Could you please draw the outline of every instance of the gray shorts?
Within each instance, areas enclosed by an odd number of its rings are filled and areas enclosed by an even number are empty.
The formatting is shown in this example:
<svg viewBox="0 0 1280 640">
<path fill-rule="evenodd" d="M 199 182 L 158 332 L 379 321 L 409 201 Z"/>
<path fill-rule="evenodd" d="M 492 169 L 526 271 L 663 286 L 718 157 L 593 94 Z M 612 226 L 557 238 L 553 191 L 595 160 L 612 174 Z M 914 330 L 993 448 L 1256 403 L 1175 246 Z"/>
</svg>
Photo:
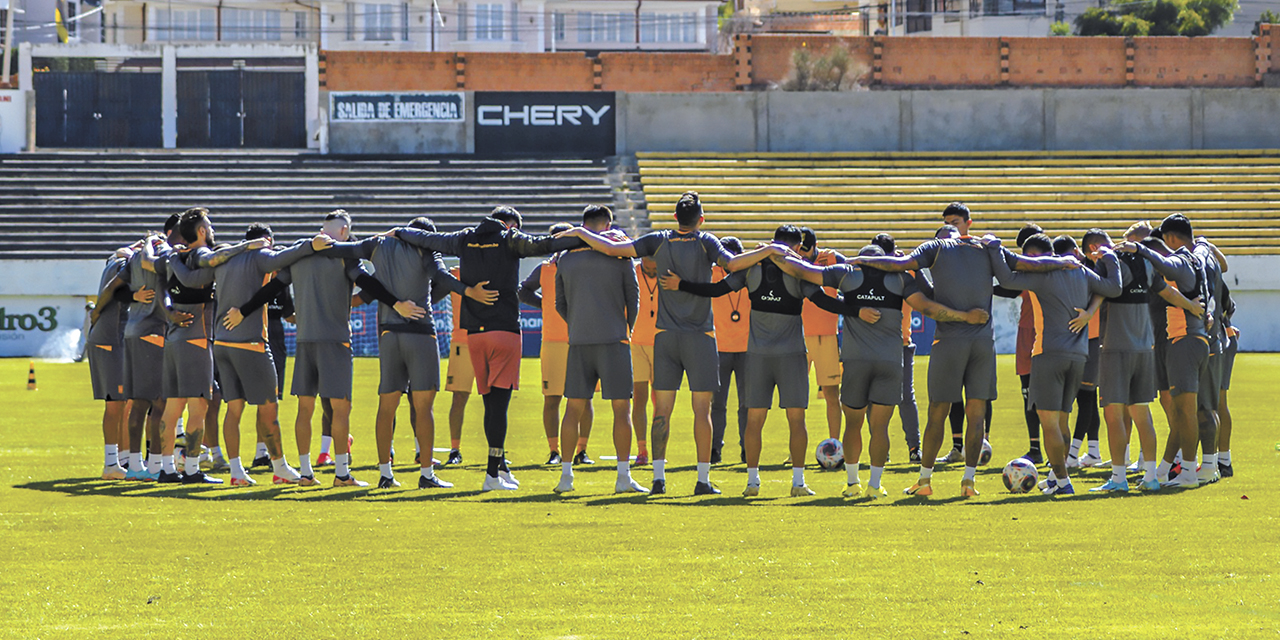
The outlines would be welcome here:
<svg viewBox="0 0 1280 640">
<path fill-rule="evenodd" d="M 719 389 L 718 352 L 715 337 L 704 333 L 665 331 L 656 333 L 654 348 L 654 390 L 671 391 L 679 390 L 684 376 L 688 376 L 690 390 L 694 392 L 715 392 Z"/>
<path fill-rule="evenodd" d="M 1208 363 L 1210 350 L 1206 340 L 1193 336 L 1185 336 L 1167 345 L 1165 368 L 1168 383 L 1167 388 L 1173 396 L 1184 393 L 1198 393 L 1203 372 Z"/>
<path fill-rule="evenodd" d="M 266 348 L 266 343 L 256 342 L 254 343 L 215 343 L 213 351 L 219 374 L 224 400 L 228 402 L 244 400 L 253 405 L 263 405 L 277 402 L 277 385 L 275 368 L 271 353 Z"/>
<path fill-rule="evenodd" d="M 382 332 L 379 338 L 379 359 L 380 373 L 379 394 L 402 392 L 407 388 L 410 392 L 439 391 L 441 386 L 441 375 L 438 343 L 436 334 L 392 332 Z"/>
<path fill-rule="evenodd" d="M 564 397 L 584 400 L 593 398 L 597 382 L 600 383 L 602 398 L 606 400 L 631 399 L 633 392 L 633 385 L 630 344 L 622 342 L 606 344 L 569 345 L 565 377 Z"/>
<path fill-rule="evenodd" d="M 970 399 L 993 400 L 997 398 L 994 340 L 989 338 L 945 338 L 939 340 L 933 345 L 929 361 L 928 388 L 930 402 L 964 402 L 966 397 Z"/>
<path fill-rule="evenodd" d="M 1223 356 L 1221 386 L 1221 390 L 1229 390 L 1232 373 L 1238 349 L 1238 336 L 1232 336 L 1223 352 Z"/>
<path fill-rule="evenodd" d="M 159 400 L 163 398 L 163 381 L 164 347 L 139 337 L 130 338 L 126 337 L 124 341 L 125 359 L 125 394 L 129 399 L 150 400 Z M 148 336 L 145 338 L 161 338 L 158 336 Z"/>
<path fill-rule="evenodd" d="M 806 353 L 783 355 L 757 355 L 748 351 L 746 355 L 745 398 L 742 403 L 749 409 L 771 409 L 775 386 L 778 392 L 779 408 L 808 408 L 809 388 L 808 361 Z"/>
<path fill-rule="evenodd" d="M 1225 357 L 1221 354 L 1208 356 L 1205 366 L 1202 368 L 1198 392 L 1198 408 L 1205 411 L 1218 411 L 1219 405 L 1219 398 L 1222 387 L 1223 371 Z"/>
<path fill-rule="evenodd" d="M 1076 400 L 1085 367 L 1085 360 L 1053 354 L 1041 354 L 1032 357 L 1030 380 L 1028 391 L 1029 400 L 1038 410 L 1051 411 L 1071 412 Z"/>
<path fill-rule="evenodd" d="M 1169 383 L 1166 364 L 1167 364 L 1168 340 L 1157 340 L 1153 346 L 1154 376 L 1155 383 L 1157 391 L 1164 391 L 1169 389 Z"/>
<path fill-rule="evenodd" d="M 1145 404 L 1154 400 L 1156 394 L 1154 354 L 1150 351 L 1138 352 L 1119 352 L 1105 351 L 1101 353 L 1099 395 L 1102 406 L 1114 404 L 1131 405 Z"/>
<path fill-rule="evenodd" d="M 93 392 L 95 400 L 122 401 L 127 399 L 125 392 L 125 359 L 123 345 L 88 345 L 87 348 Z"/>
<path fill-rule="evenodd" d="M 1085 366 L 1083 375 L 1082 384 L 1091 387 L 1095 387 L 1099 384 L 1100 354 L 1100 350 L 1101 338 L 1093 338 L 1088 340 L 1088 344 L 1089 354 Z"/>
<path fill-rule="evenodd" d="M 904 369 L 902 361 L 882 361 L 842 360 L 843 374 L 840 391 L 841 404 L 856 409 L 864 409 L 869 403 L 885 406 L 895 406 L 900 403 L 903 395 L 903 383 Z"/>
<path fill-rule="evenodd" d="M 213 354 L 206 340 L 206 346 L 202 347 L 184 340 L 168 340 L 164 348 L 163 389 L 166 398 L 200 398 L 211 399 L 213 394 Z"/>
<path fill-rule="evenodd" d="M 319 396 L 323 398 L 349 400 L 352 396 L 353 373 L 352 352 L 349 344 L 338 342 L 307 342 L 297 342 L 296 349 L 291 394 L 295 396 Z"/>
</svg>

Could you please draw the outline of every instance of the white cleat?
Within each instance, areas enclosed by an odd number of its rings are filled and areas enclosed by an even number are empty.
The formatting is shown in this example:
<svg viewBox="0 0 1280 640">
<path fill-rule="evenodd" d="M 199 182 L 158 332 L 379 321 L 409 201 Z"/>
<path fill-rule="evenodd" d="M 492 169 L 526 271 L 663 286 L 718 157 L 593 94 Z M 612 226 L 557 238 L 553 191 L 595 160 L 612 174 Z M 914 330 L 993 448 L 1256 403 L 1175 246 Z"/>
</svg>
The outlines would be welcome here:
<svg viewBox="0 0 1280 640">
<path fill-rule="evenodd" d="M 1193 474 L 1189 476 L 1184 473 L 1177 476 L 1167 482 L 1162 482 L 1162 487 L 1176 488 L 1180 487 L 1187 488 L 1194 488 L 1199 486 L 1198 478 Z"/>
<path fill-rule="evenodd" d="M 127 474 L 127 471 L 117 464 L 115 465 L 104 466 L 102 474 L 102 480 L 124 480 Z"/>
<path fill-rule="evenodd" d="M 1074 456 L 1068 456 L 1066 459 L 1066 467 L 1069 469 L 1073 469 L 1080 468 L 1081 464 L 1078 458 Z"/>
<path fill-rule="evenodd" d="M 1105 464 L 1109 469 L 1109 464 L 1105 463 L 1099 456 L 1093 455 L 1092 453 L 1088 453 L 1084 456 L 1078 459 L 1078 463 L 1081 468 L 1100 468 Z"/>
<path fill-rule="evenodd" d="M 649 489 L 641 485 L 633 479 L 629 478 L 625 480 L 619 479 L 615 484 L 615 493 L 619 494 L 626 493 L 637 493 L 646 494 L 651 493 Z"/>
<path fill-rule="evenodd" d="M 759 496 L 760 490 L 760 485 L 747 485 L 742 495 L 745 497 L 754 497 Z"/>
<path fill-rule="evenodd" d="M 1211 484 L 1217 482 L 1222 478 L 1219 472 L 1216 468 L 1210 473 L 1208 473 L 1203 469 L 1197 472 L 1197 480 L 1199 485 Z"/>
<path fill-rule="evenodd" d="M 300 474 L 293 468 L 285 463 L 281 472 L 273 474 L 273 484 L 297 484 L 301 478 Z"/>
<path fill-rule="evenodd" d="M 806 485 L 793 485 L 791 488 L 791 497 L 797 497 L 812 496 L 816 493 Z"/>
<path fill-rule="evenodd" d="M 1143 466 L 1141 462 L 1136 461 L 1126 467 L 1126 473 L 1140 473 L 1144 471 Z"/>
<path fill-rule="evenodd" d="M 573 491 L 575 488 L 573 484 L 574 477 L 572 475 L 562 474 L 560 478 L 559 482 L 553 490 L 556 494 L 561 494 Z"/>
<path fill-rule="evenodd" d="M 500 478 L 509 484 L 513 485 L 518 488 L 521 485 L 517 479 L 516 480 L 509 470 L 500 470 L 498 478 Z"/>
<path fill-rule="evenodd" d="M 513 491 L 518 489 L 518 486 L 511 483 L 501 477 L 493 477 L 486 474 L 484 482 L 481 489 L 482 492 L 486 492 L 496 490 Z"/>
</svg>

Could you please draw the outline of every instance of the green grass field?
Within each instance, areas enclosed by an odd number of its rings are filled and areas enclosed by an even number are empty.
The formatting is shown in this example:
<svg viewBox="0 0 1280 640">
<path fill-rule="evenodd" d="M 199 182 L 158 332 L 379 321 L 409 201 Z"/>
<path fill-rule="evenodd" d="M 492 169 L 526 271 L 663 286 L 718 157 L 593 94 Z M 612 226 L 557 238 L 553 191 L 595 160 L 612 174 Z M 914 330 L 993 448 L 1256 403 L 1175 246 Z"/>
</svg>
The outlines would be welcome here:
<svg viewBox="0 0 1280 640">
<path fill-rule="evenodd" d="M 25 391 L 27 360 L 0 360 L 0 638 L 478 637 L 595 638 L 993 636 L 1123 638 L 1273 637 L 1280 634 L 1280 589 L 1272 575 L 1280 565 L 1280 455 L 1273 381 L 1280 377 L 1280 356 L 1240 355 L 1233 384 L 1235 478 L 1191 491 L 1052 499 L 1005 493 L 999 466 L 1027 448 L 1011 356 L 1000 358 L 1001 400 L 996 403 L 993 465 L 979 470 L 979 499 L 958 500 L 959 467 L 940 470 L 933 499 L 905 498 L 899 491 L 914 479 L 895 418 L 892 463 L 884 476 L 891 498 L 873 503 L 840 499 L 844 474 L 807 471 L 815 498 L 786 498 L 790 473 L 781 465 L 765 465 L 762 497 L 744 501 L 745 467 L 734 463 L 712 471 L 725 496 L 694 499 L 693 442 L 684 393 L 674 420 L 668 497 L 614 497 L 610 436 L 599 428 L 589 449 L 601 464 L 578 472 L 577 492 L 562 498 L 551 493 L 559 470 L 537 466 L 546 458 L 536 361 L 524 361 L 524 389 L 515 395 L 509 448 L 522 489 L 512 495 L 480 495 L 484 453 L 480 401 L 472 398 L 462 445 L 467 466 L 440 473 L 459 488 L 447 491 L 417 491 L 412 465 L 398 465 L 402 490 L 331 489 L 332 468 L 321 470 L 325 488 L 275 488 L 259 468 L 257 488 L 173 488 L 101 481 L 100 404 L 91 400 L 87 364 L 37 363 L 39 391 Z M 377 481 L 372 450 L 377 361 L 359 359 L 353 421 L 359 478 Z M 786 428 L 775 411 L 765 433 L 765 463 L 784 460 Z M 297 460 L 291 429 L 295 404 L 286 400 L 281 411 L 289 460 Z M 812 445 L 826 432 L 821 400 L 808 411 Z M 447 395 L 437 402 L 437 443 L 447 447 Z M 1102 483 L 1110 471 L 1090 470 L 1077 485 L 1082 490 Z M 412 436 L 403 428 L 395 448 L 411 464 Z M 1161 443 L 1168 430 L 1155 408 Z M 737 461 L 736 444 L 728 444 L 725 459 Z M 916 366 L 922 393 L 925 365 Z M 648 468 L 635 475 L 648 486 Z"/>
</svg>

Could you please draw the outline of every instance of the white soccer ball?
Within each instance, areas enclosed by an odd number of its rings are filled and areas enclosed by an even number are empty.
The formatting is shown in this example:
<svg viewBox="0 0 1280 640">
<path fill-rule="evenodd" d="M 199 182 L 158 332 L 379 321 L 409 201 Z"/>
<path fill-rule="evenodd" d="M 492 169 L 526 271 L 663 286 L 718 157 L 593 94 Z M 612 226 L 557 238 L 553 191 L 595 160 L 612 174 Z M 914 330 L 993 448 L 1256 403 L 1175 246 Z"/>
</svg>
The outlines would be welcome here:
<svg viewBox="0 0 1280 640">
<path fill-rule="evenodd" d="M 817 447 L 815 453 L 815 457 L 817 462 L 821 468 L 829 470 L 840 468 L 844 463 L 843 449 L 842 444 L 839 440 L 829 438 L 820 442 Z"/>
<path fill-rule="evenodd" d="M 993 452 L 991 444 L 984 438 L 980 452 L 978 463 L 980 466 L 988 464 L 992 458 Z"/>
<path fill-rule="evenodd" d="M 1002 475 L 1005 486 L 1011 493 L 1027 493 L 1036 487 L 1038 482 L 1038 473 L 1034 464 L 1026 458 L 1016 458 L 1008 463 L 1005 467 Z"/>
</svg>

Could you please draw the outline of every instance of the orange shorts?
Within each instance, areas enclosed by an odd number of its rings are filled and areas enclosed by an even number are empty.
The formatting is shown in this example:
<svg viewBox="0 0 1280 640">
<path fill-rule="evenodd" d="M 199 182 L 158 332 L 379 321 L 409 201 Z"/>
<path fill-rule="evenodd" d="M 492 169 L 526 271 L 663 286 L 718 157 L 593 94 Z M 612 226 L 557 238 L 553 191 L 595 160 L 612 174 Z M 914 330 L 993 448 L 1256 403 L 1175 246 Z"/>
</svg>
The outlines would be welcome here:
<svg viewBox="0 0 1280 640">
<path fill-rule="evenodd" d="M 478 393 L 482 395 L 488 394 L 492 387 L 518 389 L 522 351 L 522 339 L 519 333 L 500 331 L 468 334 L 468 345 Z"/>
</svg>

